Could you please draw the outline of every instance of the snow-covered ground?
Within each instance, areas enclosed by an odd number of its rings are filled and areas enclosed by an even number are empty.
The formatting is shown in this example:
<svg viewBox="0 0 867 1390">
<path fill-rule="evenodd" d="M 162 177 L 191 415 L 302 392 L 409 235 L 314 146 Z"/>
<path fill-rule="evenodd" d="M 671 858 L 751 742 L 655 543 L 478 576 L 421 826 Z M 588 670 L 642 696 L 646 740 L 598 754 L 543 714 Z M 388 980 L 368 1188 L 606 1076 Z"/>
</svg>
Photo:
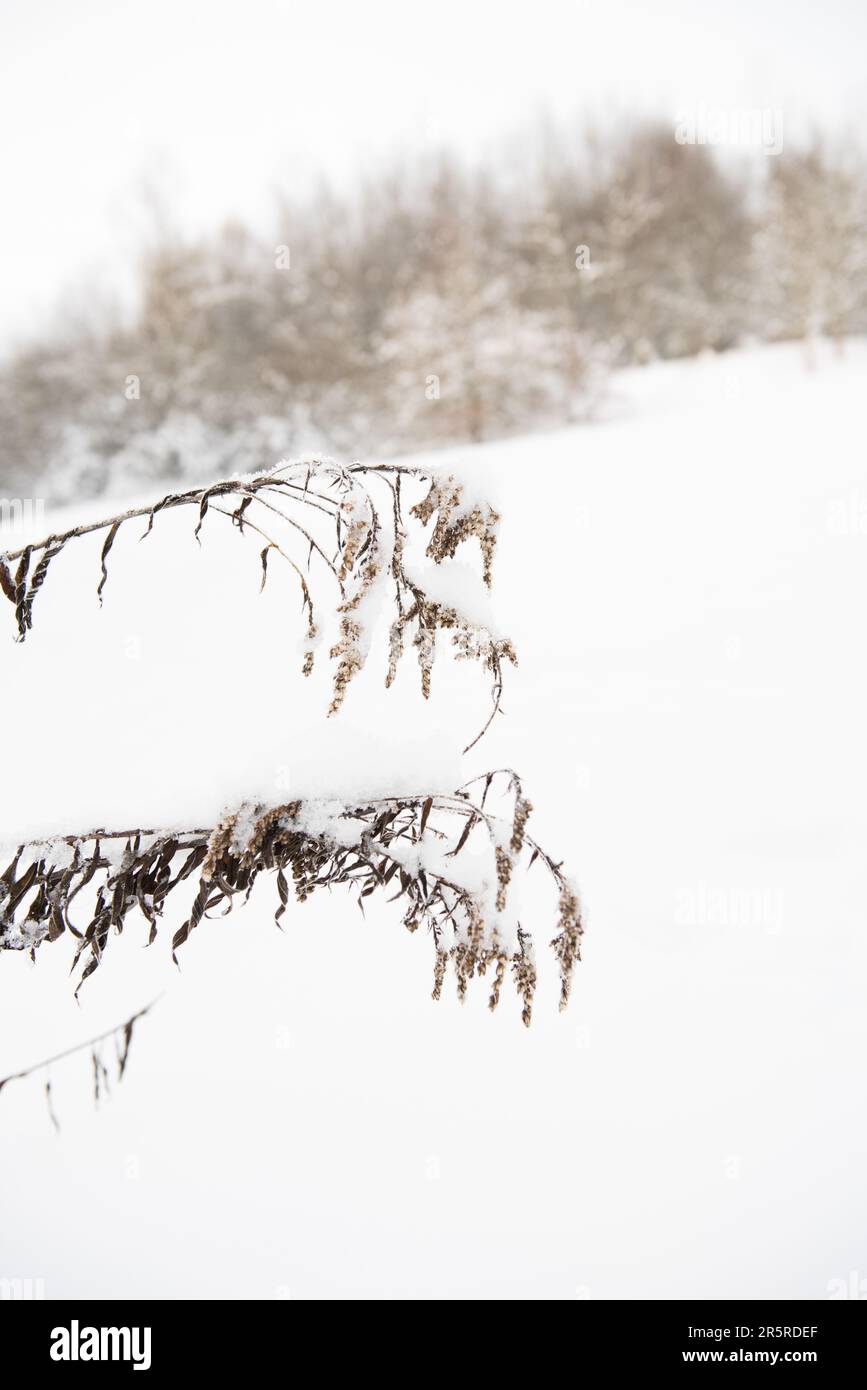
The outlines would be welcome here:
<svg viewBox="0 0 867 1390">
<path fill-rule="evenodd" d="M 67 942 L 0 959 L 0 1076 L 116 1022 L 165 987 L 158 1009 L 141 1025 L 124 1085 L 96 1114 L 88 1102 L 86 1056 L 57 1067 L 52 1080 L 63 1132 L 55 1137 L 37 1084 L 14 1084 L 1 1094 L 0 1277 L 44 1279 L 46 1296 L 598 1298 L 828 1296 L 829 1281 L 867 1276 L 867 1121 L 864 1094 L 867 865 L 867 673 L 863 612 L 867 590 L 867 485 L 863 417 L 867 345 L 855 342 L 806 371 L 795 348 L 767 348 L 622 374 L 600 422 L 438 457 L 491 482 L 505 517 L 494 582 L 497 614 L 522 659 L 508 680 L 503 717 L 459 768 L 458 748 L 486 714 L 479 673 L 440 654 L 431 708 L 421 705 L 411 657 L 395 691 L 382 690 L 383 656 L 375 654 L 337 721 L 322 720 L 324 684 L 298 680 L 300 621 L 275 569 L 261 598 L 257 551 L 213 526 L 199 551 L 188 518 L 164 516 L 147 552 L 132 536 L 116 541 L 102 613 L 95 605 L 99 542 L 83 543 L 46 582 L 26 645 L 0 645 L 5 715 L 0 841 L 35 828 L 80 830 L 120 819 L 197 819 L 255 788 L 352 784 L 363 762 L 372 778 L 444 784 L 508 762 L 526 778 L 538 839 L 565 859 L 583 892 L 588 928 L 569 1012 L 558 1016 L 550 967 L 528 1032 L 510 992 L 492 1017 L 481 990 L 431 1003 L 432 951 L 384 906 L 366 915 L 338 895 L 291 909 L 278 933 L 269 894 L 196 932 L 174 971 L 165 934 L 149 952 L 130 928 L 73 1004 Z"/>
</svg>

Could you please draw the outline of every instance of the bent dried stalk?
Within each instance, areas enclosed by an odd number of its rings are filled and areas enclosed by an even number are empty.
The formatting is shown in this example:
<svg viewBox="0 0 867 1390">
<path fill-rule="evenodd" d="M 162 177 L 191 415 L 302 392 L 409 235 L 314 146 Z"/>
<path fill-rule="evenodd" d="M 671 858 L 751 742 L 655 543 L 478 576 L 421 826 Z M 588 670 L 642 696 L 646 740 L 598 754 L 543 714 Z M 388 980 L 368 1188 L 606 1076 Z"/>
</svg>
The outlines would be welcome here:
<svg viewBox="0 0 867 1390">
<path fill-rule="evenodd" d="M 524 1024 L 530 1024 L 537 969 L 531 936 L 514 907 L 513 894 L 519 871 L 539 861 L 552 880 L 558 897 L 557 925 L 551 944 L 560 970 L 560 1008 L 567 1003 L 582 932 L 579 898 L 560 867 L 526 832 L 531 807 L 514 772 L 503 770 L 472 781 L 452 795 L 386 797 L 355 804 L 321 800 L 242 806 L 212 827 L 173 832 L 150 829 L 96 831 L 20 846 L 0 878 L 0 949 L 35 950 L 69 932 L 76 940 L 73 969 L 82 968 L 76 992 L 103 961 L 112 934 L 119 934 L 137 908 L 147 923 L 149 944 L 155 940 L 168 896 L 182 883 L 196 876 L 193 907 L 172 938 L 173 957 L 207 916 L 229 911 L 239 896 L 246 902 L 260 874 L 274 872 L 279 902 L 275 917 L 278 924 L 288 905 L 290 876 L 299 903 L 318 889 L 342 884 L 357 892 L 359 905 L 379 889 L 403 904 L 403 923 L 411 932 L 424 925 L 432 936 L 435 952 L 434 998 L 439 998 L 448 966 L 452 967 L 462 1001 L 471 978 L 491 972 L 490 1009 L 496 1008 L 508 969 L 522 1003 Z M 485 808 L 492 787 L 506 796 L 508 815 L 495 815 Z M 75 923 L 74 900 L 89 886 L 92 900 Z"/>
<path fill-rule="evenodd" d="M 102 1096 L 110 1093 L 112 1082 L 122 1082 L 127 1067 L 134 1031 L 137 1024 L 159 1001 L 153 1000 L 120 1024 L 95 1036 L 21 1070 L 0 1079 L 0 1091 L 11 1082 L 45 1073 L 44 1092 L 50 1118 L 55 1130 L 59 1131 L 60 1125 L 54 1108 L 50 1070 L 53 1065 L 82 1052 L 89 1051 L 94 1103 L 98 1104 Z M 114 1041 L 114 1055 L 106 1062 L 102 1047 Z"/>
<path fill-rule="evenodd" d="M 305 624 L 302 673 L 311 674 L 321 629 L 311 587 L 314 565 L 334 588 L 339 631 L 329 656 L 336 664 L 329 714 L 338 712 L 350 683 L 365 664 L 377 605 L 393 584 L 389 663 L 386 684 L 391 686 L 399 659 L 408 642 L 416 649 L 424 697 L 429 696 L 438 630 L 450 633 L 457 659 L 476 660 L 491 674 L 492 713 L 468 750 L 484 733 L 500 706 L 504 662 L 517 660 L 510 640 L 496 635 L 455 606 L 435 600 L 408 572 L 404 561 L 408 535 L 401 484 L 423 484 L 428 490 L 406 513 L 423 528 L 433 523 L 425 554 L 437 564 L 453 557 L 462 542 L 474 537 L 480 542 L 483 582 L 490 588 L 499 517 L 490 504 L 467 499 L 462 484 L 452 476 L 439 477 L 416 467 L 354 464 L 346 467 L 323 461 L 280 464 L 267 472 L 166 496 L 158 502 L 48 536 L 43 540 L 0 554 L 0 589 L 14 609 L 19 641 L 32 627 L 34 602 L 53 563 L 71 543 L 89 534 L 104 533 L 97 596 L 100 601 L 108 576 L 107 561 L 119 531 L 137 519 L 148 519 L 142 539 L 149 536 L 160 513 L 185 506 L 196 510 L 195 537 L 198 541 L 209 512 L 228 518 L 241 535 L 249 532 L 263 542 L 260 557 L 263 589 L 271 553 L 289 565 L 299 585 Z M 300 554 L 293 554 L 272 535 L 273 517 L 288 527 Z M 380 498 L 376 483 L 387 489 Z"/>
</svg>

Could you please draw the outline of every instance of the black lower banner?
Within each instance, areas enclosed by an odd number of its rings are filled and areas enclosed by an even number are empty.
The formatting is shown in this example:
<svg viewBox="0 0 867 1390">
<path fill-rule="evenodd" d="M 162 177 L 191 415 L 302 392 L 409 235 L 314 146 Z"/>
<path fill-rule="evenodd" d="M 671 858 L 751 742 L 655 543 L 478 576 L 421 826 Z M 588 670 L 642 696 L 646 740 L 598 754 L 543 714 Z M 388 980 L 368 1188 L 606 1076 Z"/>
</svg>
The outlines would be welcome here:
<svg viewBox="0 0 867 1390">
<path fill-rule="evenodd" d="M 12 1344 L 24 1375 L 35 1369 L 58 1377 L 99 1375 L 101 1370 L 157 1375 L 187 1370 L 228 1375 L 282 1362 L 289 1371 L 303 1337 L 305 1355 L 315 1355 L 319 1338 L 304 1303 L 284 1301 L 265 1302 L 51 1301 L 0 1300 L 0 1332 L 8 1349 Z M 858 1300 L 754 1302 L 601 1302 L 580 1300 L 557 1307 L 561 1351 L 573 1347 L 583 1367 L 589 1361 L 612 1371 L 666 1372 L 712 1366 L 788 1368 L 793 1366 L 857 1372 L 867 1329 L 867 1303 Z M 347 1335 L 345 1356 L 359 1358 L 364 1344 Z M 329 1367 L 334 1374 L 334 1353 L 341 1354 L 331 1335 L 327 1354 Z M 444 1328 L 421 1335 L 441 1338 Z M 400 1331 L 404 1337 L 411 1326 L 411 1315 Z M 515 1327 L 502 1344 L 514 1344 Z M 488 1366 L 491 1347 L 483 1353 Z M 480 1354 L 488 1338 L 479 1340 Z"/>
</svg>

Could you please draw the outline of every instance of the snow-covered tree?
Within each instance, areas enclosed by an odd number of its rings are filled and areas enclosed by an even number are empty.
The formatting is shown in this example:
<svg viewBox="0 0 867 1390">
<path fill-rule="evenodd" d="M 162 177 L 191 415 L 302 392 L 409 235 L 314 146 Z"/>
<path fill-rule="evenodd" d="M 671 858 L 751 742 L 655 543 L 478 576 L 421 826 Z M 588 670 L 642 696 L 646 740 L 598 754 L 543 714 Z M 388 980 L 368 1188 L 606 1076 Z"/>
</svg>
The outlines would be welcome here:
<svg viewBox="0 0 867 1390">
<path fill-rule="evenodd" d="M 802 339 L 809 362 L 816 340 L 824 334 L 840 343 L 845 335 L 864 326 L 867 303 L 867 183 L 861 163 L 852 155 L 816 142 L 804 150 L 787 150 L 770 164 L 765 196 L 765 203 L 757 247 L 759 269 L 759 301 L 768 337 Z"/>
</svg>

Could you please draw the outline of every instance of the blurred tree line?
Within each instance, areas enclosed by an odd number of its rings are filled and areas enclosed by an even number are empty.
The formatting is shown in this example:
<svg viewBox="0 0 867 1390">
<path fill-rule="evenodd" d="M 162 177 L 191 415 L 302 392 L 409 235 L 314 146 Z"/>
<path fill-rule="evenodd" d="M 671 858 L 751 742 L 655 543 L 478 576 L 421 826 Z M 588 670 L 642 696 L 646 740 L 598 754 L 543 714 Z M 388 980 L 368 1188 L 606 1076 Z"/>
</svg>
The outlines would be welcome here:
<svg viewBox="0 0 867 1390">
<path fill-rule="evenodd" d="M 704 145 L 679 145 L 669 127 L 643 126 L 622 137 L 548 138 L 530 160 L 502 160 L 498 167 L 468 169 L 448 155 L 369 178 L 346 195 L 323 190 L 302 200 L 282 199 L 270 238 L 234 223 L 198 241 L 166 233 L 142 255 L 139 306 L 131 319 L 98 314 L 15 353 L 0 366 L 0 492 L 60 498 L 130 490 L 156 479 L 168 485 L 255 470 L 284 457 L 314 451 L 348 458 L 399 453 L 566 423 L 591 411 L 610 367 L 726 349 L 747 341 L 838 339 L 867 328 L 867 180 L 855 153 L 818 142 L 743 167 Z"/>
</svg>

